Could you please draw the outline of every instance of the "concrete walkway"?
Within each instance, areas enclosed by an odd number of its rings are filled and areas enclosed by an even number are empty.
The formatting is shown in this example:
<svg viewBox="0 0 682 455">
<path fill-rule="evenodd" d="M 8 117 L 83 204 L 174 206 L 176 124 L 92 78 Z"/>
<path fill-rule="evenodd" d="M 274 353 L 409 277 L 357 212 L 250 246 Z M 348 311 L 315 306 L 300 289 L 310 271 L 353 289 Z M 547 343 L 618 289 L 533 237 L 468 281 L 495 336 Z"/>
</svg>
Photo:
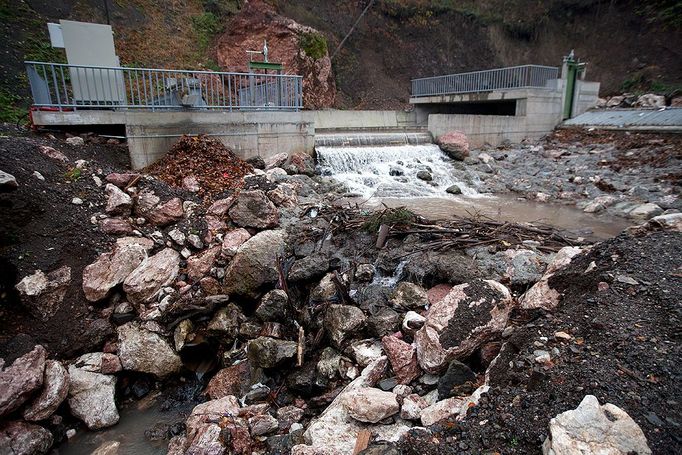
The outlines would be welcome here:
<svg viewBox="0 0 682 455">
<path fill-rule="evenodd" d="M 663 109 L 611 109 L 591 110 L 571 119 L 565 121 L 561 126 L 576 126 L 591 127 L 603 129 L 613 129 L 649 131 L 674 132 L 682 132 L 682 108 L 667 108 Z"/>
</svg>

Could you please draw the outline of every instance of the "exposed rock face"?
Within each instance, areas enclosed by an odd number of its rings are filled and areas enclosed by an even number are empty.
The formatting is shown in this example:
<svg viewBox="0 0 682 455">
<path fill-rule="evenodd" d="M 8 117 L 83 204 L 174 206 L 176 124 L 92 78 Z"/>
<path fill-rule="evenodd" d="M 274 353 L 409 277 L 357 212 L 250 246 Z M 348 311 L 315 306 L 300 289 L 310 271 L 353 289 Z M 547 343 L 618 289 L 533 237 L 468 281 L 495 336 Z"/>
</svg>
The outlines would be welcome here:
<svg viewBox="0 0 682 455">
<path fill-rule="evenodd" d="M 376 388 L 368 387 L 350 391 L 345 397 L 345 402 L 349 415 L 358 421 L 372 423 L 376 423 L 399 412 L 399 405 L 395 395 L 391 392 L 386 392 Z"/>
<path fill-rule="evenodd" d="M 123 283 L 123 288 L 131 302 L 136 303 L 143 303 L 152 299 L 161 288 L 171 283 L 175 278 L 179 271 L 180 254 L 172 248 L 165 248 L 151 257 L 145 258 L 127 277 Z"/>
<path fill-rule="evenodd" d="M 520 306 L 525 309 L 540 308 L 551 310 L 558 306 L 560 298 L 560 294 L 549 286 L 549 280 L 555 272 L 569 264 L 575 256 L 582 251 L 580 247 L 563 247 L 556 255 L 548 267 L 541 279 L 519 298 Z"/>
<path fill-rule="evenodd" d="M 4 416 L 17 409 L 30 398 L 32 394 L 38 390 L 43 386 L 46 357 L 47 354 L 43 346 L 37 345 L 32 351 L 17 359 L 11 365 L 0 372 L 0 417 Z"/>
<path fill-rule="evenodd" d="M 43 388 L 39 395 L 37 395 L 23 411 L 23 416 L 25 420 L 32 421 L 38 421 L 46 419 L 54 413 L 67 396 L 69 389 L 69 377 L 66 369 L 58 361 L 48 360 L 45 365 Z"/>
<path fill-rule="evenodd" d="M 151 245 L 139 242 L 134 238 L 130 236 L 129 241 L 125 241 L 118 243 L 112 252 L 101 254 L 95 262 L 84 268 L 83 275 L 83 289 L 86 299 L 93 302 L 100 300 L 107 296 L 110 290 L 124 281 L 147 257 L 147 251 L 150 249 Z"/>
<path fill-rule="evenodd" d="M 119 356 L 124 369 L 152 374 L 158 377 L 164 377 L 179 371 L 182 366 L 181 360 L 166 341 L 157 334 L 142 328 L 136 323 L 132 322 L 118 327 Z"/>
<path fill-rule="evenodd" d="M 360 389 L 374 386 L 385 373 L 388 362 L 386 357 L 381 357 L 369 365 L 362 371 L 361 375 L 346 386 L 321 415 L 312 421 L 304 434 L 306 442 L 315 451 L 310 453 L 330 453 L 339 454 L 352 453 L 359 431 L 365 426 L 351 417 L 345 404 L 348 397 L 354 392 Z M 300 450 L 309 450 L 304 446 L 296 446 L 298 453 L 307 453 Z"/>
<path fill-rule="evenodd" d="M 299 24 L 292 20 L 277 14 L 273 7 L 260 0 L 254 0 L 244 4 L 242 9 L 226 28 L 227 32 L 217 40 L 217 61 L 223 70 L 232 71 L 247 71 L 245 56 L 245 50 L 262 49 L 264 40 L 267 40 L 269 51 L 269 61 L 282 62 L 287 73 L 303 75 L 303 85 L 304 105 L 309 108 L 318 108 L 331 107 L 334 103 L 336 88 L 330 59 L 327 52 L 320 58 L 316 59 L 306 54 L 301 45 L 301 40 L 318 33 L 315 29 Z"/>
<path fill-rule="evenodd" d="M 649 220 L 648 226 L 653 227 L 679 232 L 682 232 L 682 213 L 670 213 L 672 214 L 660 215 L 655 217 Z"/>
<path fill-rule="evenodd" d="M 37 455 L 47 453 L 53 442 L 53 436 L 49 431 L 40 426 L 20 421 L 10 421 L 0 424 L 0 453 L 15 455 Z"/>
<path fill-rule="evenodd" d="M 444 152 L 452 159 L 461 161 L 469 156 L 469 142 L 467 137 L 463 132 L 457 131 L 449 132 L 439 137 L 437 143 L 443 152 Z"/>
<path fill-rule="evenodd" d="M 260 190 L 241 191 L 235 202 L 229 210 L 229 215 L 233 222 L 239 226 L 244 227 L 250 227 L 260 229 L 275 228 L 279 223 L 279 216 L 278 211 L 274 204 L 269 200 L 264 192 Z"/>
<path fill-rule="evenodd" d="M 104 428 L 115 424 L 119 421 L 119 416 L 114 399 L 115 393 L 116 377 L 82 370 L 72 365 L 68 369 L 70 382 L 68 401 L 72 414 L 80 419 L 92 430 Z"/>
<path fill-rule="evenodd" d="M 500 283 L 490 280 L 476 280 L 470 283 L 455 286 L 446 297 L 429 308 L 424 326 L 415 335 L 415 342 L 420 366 L 427 372 L 436 373 L 442 370 L 450 360 L 463 358 L 471 354 L 484 343 L 503 330 L 506 325 L 512 306 L 512 298 L 508 289 Z"/>
<path fill-rule="evenodd" d="M 365 322 L 366 318 L 361 309 L 350 305 L 330 305 L 326 312 L 324 321 L 327 332 L 332 341 L 336 346 L 340 346 L 347 336 L 360 329 Z"/>
<path fill-rule="evenodd" d="M 278 255 L 282 254 L 284 247 L 284 232 L 280 230 L 259 232 L 240 246 L 235 256 L 227 268 L 224 280 L 226 292 L 231 295 L 235 294 L 256 300 L 260 294 L 262 289 L 266 286 L 277 282 L 278 274 L 276 267 Z"/>
<path fill-rule="evenodd" d="M 129 213 L 132 207 L 132 198 L 112 183 L 108 183 L 105 187 L 105 192 L 108 198 L 105 211 L 110 214 L 124 214 Z"/>
<path fill-rule="evenodd" d="M 259 337 L 248 342 L 247 349 L 248 356 L 253 365 L 263 368 L 272 368 L 278 365 L 284 361 L 292 358 L 296 355 L 297 343 L 293 341 L 280 340 L 268 337 Z"/>
<path fill-rule="evenodd" d="M 54 316 L 59 309 L 65 297 L 71 278 L 71 268 L 67 266 L 63 266 L 45 275 L 42 271 L 38 270 L 33 274 L 22 279 L 16 286 L 16 288 L 22 297 L 22 303 L 31 313 L 35 317 L 45 321 Z"/>
<path fill-rule="evenodd" d="M 648 446 L 644 433 L 636 423 L 625 411 L 610 403 L 600 406 L 597 398 L 591 395 L 587 395 L 576 409 L 565 412 L 550 420 L 550 435 L 543 444 L 543 455 L 566 455 L 579 453 L 602 454 L 629 454 L 648 455 L 652 453 Z"/>
<path fill-rule="evenodd" d="M 417 356 L 415 347 L 391 335 L 382 338 L 382 344 L 395 374 L 399 384 L 408 384 L 418 377 L 421 373 L 417 360 Z"/>
</svg>

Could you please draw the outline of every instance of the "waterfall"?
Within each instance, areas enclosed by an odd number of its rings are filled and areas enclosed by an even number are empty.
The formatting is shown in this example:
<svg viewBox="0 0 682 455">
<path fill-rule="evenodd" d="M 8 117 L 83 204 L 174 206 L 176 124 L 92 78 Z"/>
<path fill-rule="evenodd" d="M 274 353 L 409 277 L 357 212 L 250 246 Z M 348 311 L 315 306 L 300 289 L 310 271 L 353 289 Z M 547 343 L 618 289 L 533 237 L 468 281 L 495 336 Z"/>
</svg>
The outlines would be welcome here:
<svg viewBox="0 0 682 455">
<path fill-rule="evenodd" d="M 456 184 L 461 190 L 463 195 L 470 196 L 479 195 L 474 188 L 455 176 L 456 173 L 451 161 L 435 144 L 418 144 L 416 145 L 401 145 L 346 147 L 317 146 L 316 150 L 320 171 L 345 184 L 350 192 L 366 198 L 373 197 L 447 197 L 446 188 Z M 425 181 L 416 177 L 420 171 L 427 171 L 432 177 L 432 181 Z"/>
</svg>

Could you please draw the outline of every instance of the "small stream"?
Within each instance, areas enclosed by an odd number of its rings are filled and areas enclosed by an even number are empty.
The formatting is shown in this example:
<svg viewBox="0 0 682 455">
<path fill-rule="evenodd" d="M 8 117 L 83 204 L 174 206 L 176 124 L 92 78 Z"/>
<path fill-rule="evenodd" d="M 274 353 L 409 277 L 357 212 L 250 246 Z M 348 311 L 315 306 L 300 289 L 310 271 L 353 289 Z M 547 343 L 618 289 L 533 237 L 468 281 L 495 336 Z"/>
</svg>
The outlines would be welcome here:
<svg viewBox="0 0 682 455">
<path fill-rule="evenodd" d="M 390 207 L 405 207 L 418 214 L 432 220 L 446 220 L 458 216 L 482 216 L 496 220 L 545 224 L 591 239 L 603 239 L 615 236 L 630 224 L 624 219 L 603 214 L 596 216 L 570 206 L 532 202 L 507 195 L 480 194 L 476 189 L 480 181 L 475 174 L 457 169 L 436 144 L 356 147 L 316 147 L 320 170 L 346 186 L 349 192 L 348 199 L 370 208 L 379 208 L 384 204 Z M 431 182 L 417 178 L 417 172 L 427 170 L 432 176 Z M 461 195 L 448 194 L 446 190 L 450 185 L 457 185 L 461 190 Z"/>
</svg>

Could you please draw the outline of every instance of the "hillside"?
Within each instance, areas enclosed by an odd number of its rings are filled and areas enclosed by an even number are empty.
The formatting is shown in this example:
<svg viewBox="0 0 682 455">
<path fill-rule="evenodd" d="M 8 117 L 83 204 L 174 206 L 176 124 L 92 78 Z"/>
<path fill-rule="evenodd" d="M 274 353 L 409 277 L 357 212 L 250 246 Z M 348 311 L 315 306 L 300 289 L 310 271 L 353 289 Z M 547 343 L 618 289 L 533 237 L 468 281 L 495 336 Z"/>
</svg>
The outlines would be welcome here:
<svg viewBox="0 0 682 455">
<path fill-rule="evenodd" d="M 328 79 L 326 63 L 319 64 L 327 92 L 336 84 L 336 98 L 327 93 L 319 98 L 322 104 L 343 108 L 399 108 L 406 105 L 410 78 L 527 63 L 558 65 L 563 55 L 574 49 L 577 56 L 588 62 L 588 78 L 602 82 L 602 95 L 628 90 L 651 90 L 662 93 L 678 90 L 682 81 L 682 32 L 680 24 L 682 2 L 671 0 L 640 2 L 632 0 L 554 0 L 539 2 L 531 0 L 375 0 L 353 33 L 332 60 L 333 76 Z M 301 50 L 270 48 L 274 54 L 281 53 L 285 62 L 299 60 L 311 52 L 325 54 L 325 47 L 331 55 L 367 4 L 368 0 L 349 1 L 345 0 L 268 0 L 172 0 L 164 2 L 149 0 L 109 0 L 110 19 L 115 32 L 118 52 L 124 64 L 165 67 L 224 69 L 243 66 L 244 62 L 221 60 L 220 43 L 249 35 L 250 31 L 239 28 L 253 25 L 243 13 L 246 8 L 263 10 L 263 25 L 275 16 L 282 22 L 290 19 L 298 23 L 291 27 Z M 2 120 L 15 120 L 24 112 L 7 106 L 24 107 L 28 93 L 22 63 L 24 59 L 63 60 L 62 51 L 49 47 L 45 23 L 59 18 L 106 23 L 103 2 L 92 0 L 0 0 L 0 50 L 4 57 L 0 63 L 0 99 Z M 307 30 L 306 26 L 316 28 L 322 35 L 298 31 Z M 279 30 L 274 27 L 270 41 L 276 43 Z M 259 36 L 269 36 L 267 26 L 259 31 Z M 307 75 L 311 66 L 309 61 L 301 71 Z"/>
</svg>

